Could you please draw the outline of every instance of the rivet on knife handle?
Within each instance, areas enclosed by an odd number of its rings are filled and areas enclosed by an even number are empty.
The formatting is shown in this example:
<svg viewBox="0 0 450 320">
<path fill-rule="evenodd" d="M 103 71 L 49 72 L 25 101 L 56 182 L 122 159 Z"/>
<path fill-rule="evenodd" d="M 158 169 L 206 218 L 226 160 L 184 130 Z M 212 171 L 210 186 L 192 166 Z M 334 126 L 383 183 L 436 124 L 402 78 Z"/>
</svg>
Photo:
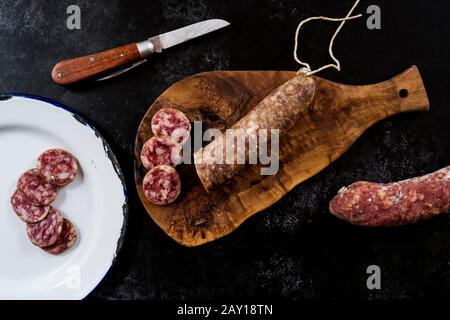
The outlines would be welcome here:
<svg viewBox="0 0 450 320">
<path fill-rule="evenodd" d="M 62 85 L 66 85 L 74 83 L 81 80 L 90 78 L 115 69 L 122 66 L 133 63 L 143 58 L 136 43 L 133 43 L 102 52 L 76 58 L 61 61 L 55 65 L 52 71 L 52 78 L 55 83 Z"/>
</svg>

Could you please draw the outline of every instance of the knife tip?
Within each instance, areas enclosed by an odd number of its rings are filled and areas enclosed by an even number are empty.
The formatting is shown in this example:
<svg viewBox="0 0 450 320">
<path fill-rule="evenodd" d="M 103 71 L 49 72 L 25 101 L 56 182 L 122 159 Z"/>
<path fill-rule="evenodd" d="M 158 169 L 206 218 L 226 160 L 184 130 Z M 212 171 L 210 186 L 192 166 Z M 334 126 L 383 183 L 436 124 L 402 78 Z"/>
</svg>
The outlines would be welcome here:
<svg viewBox="0 0 450 320">
<path fill-rule="evenodd" d="M 217 22 L 220 22 L 223 26 L 224 27 L 231 25 L 231 23 L 223 19 L 211 19 L 214 20 Z"/>
</svg>

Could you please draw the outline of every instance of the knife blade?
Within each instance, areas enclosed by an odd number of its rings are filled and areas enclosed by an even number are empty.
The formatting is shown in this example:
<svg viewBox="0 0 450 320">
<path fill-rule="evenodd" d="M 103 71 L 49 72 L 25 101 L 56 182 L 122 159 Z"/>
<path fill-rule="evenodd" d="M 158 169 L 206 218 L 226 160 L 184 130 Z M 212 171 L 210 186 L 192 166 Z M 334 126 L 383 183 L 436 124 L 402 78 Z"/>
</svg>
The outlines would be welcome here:
<svg viewBox="0 0 450 320">
<path fill-rule="evenodd" d="M 123 73 L 143 63 L 152 53 L 159 53 L 164 50 L 230 25 L 227 21 L 219 19 L 211 19 L 196 23 L 152 37 L 143 41 L 129 44 L 105 51 L 84 56 L 61 61 L 54 66 L 52 72 L 52 78 L 54 82 L 60 85 L 66 85 L 70 84 L 104 74 L 109 71 L 115 71 L 97 80 L 102 80 L 111 78 Z M 120 70 L 116 69 L 126 65 L 132 65 Z"/>
<path fill-rule="evenodd" d="M 160 52 L 164 49 L 167 49 L 174 46 L 217 30 L 225 27 L 230 25 L 227 21 L 219 19 L 212 19 L 193 24 L 182 28 L 158 35 L 149 39 L 153 44 L 156 52 Z"/>
</svg>

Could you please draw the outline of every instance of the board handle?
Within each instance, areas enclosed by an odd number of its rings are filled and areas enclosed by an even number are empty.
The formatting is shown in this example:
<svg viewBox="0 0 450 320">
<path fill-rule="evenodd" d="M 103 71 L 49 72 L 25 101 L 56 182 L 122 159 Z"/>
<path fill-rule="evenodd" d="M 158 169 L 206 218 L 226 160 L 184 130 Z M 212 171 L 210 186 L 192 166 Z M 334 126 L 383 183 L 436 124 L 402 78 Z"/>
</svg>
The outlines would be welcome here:
<svg viewBox="0 0 450 320">
<path fill-rule="evenodd" d="M 344 86 L 343 89 L 345 93 L 345 100 L 350 101 L 364 101 L 365 108 L 380 108 L 385 111 L 385 116 L 393 115 L 397 113 L 427 111 L 431 108 L 426 91 L 419 70 L 415 65 L 405 71 L 389 80 L 376 84 L 361 86 Z"/>
<path fill-rule="evenodd" d="M 400 103 L 401 112 L 427 111 L 430 109 L 430 105 L 426 90 L 424 86 L 423 81 L 417 66 L 413 66 L 399 75 L 395 77 L 390 80 L 391 84 L 395 91 Z"/>
</svg>

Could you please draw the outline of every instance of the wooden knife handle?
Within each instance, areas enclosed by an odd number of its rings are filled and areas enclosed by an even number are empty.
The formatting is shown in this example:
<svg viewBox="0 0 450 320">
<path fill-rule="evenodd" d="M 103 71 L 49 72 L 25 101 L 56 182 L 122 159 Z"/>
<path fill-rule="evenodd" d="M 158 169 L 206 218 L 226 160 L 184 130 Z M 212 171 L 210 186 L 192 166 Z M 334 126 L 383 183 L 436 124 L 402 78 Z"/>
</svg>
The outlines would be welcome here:
<svg viewBox="0 0 450 320">
<path fill-rule="evenodd" d="M 61 61 L 55 65 L 52 71 L 52 78 L 54 82 L 60 85 L 67 85 L 85 79 L 87 79 L 118 67 L 135 62 L 141 58 L 139 51 L 135 42 L 126 45 L 102 52 L 76 58 Z"/>
</svg>

